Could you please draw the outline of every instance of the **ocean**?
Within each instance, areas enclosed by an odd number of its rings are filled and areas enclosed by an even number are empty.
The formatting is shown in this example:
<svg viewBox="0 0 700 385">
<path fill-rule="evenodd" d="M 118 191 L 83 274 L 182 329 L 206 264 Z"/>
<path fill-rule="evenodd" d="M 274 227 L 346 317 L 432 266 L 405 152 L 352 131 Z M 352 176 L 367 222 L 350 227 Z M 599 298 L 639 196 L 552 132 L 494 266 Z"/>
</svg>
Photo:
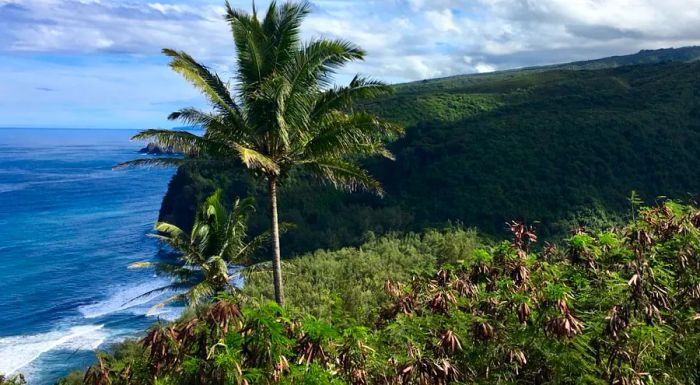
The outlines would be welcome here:
<svg viewBox="0 0 700 385">
<path fill-rule="evenodd" d="M 159 168 L 112 170 L 116 163 L 139 157 L 138 151 L 144 144 L 128 141 L 135 131 L 92 129 L 20 129 L 0 128 L 0 373 L 24 373 L 30 385 L 52 384 L 73 369 L 82 369 L 94 361 L 96 350 L 128 337 L 137 336 L 158 319 L 173 319 L 181 309 L 171 306 L 151 315 L 151 306 L 168 293 L 157 293 L 143 297 L 139 296 L 167 284 L 168 280 L 147 270 L 134 270 L 126 268 L 131 262 L 156 259 L 161 247 L 155 239 L 148 237 L 157 218 L 161 201 L 174 170 Z"/>
</svg>

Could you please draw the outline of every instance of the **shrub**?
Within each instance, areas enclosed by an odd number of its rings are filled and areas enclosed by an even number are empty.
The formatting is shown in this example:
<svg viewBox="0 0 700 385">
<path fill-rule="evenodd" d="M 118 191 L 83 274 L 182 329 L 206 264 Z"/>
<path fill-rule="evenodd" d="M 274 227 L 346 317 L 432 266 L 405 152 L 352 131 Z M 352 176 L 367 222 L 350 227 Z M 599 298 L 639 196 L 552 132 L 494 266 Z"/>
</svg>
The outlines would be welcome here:
<svg viewBox="0 0 700 385">
<path fill-rule="evenodd" d="M 295 278 L 318 278 L 307 283 L 311 299 L 290 310 L 268 302 L 249 301 L 240 308 L 238 295 L 224 294 L 215 302 L 174 323 L 156 325 L 143 340 L 143 349 L 134 346 L 132 354 L 103 354 L 86 375 L 87 384 L 405 384 L 670 384 L 694 384 L 700 379 L 700 209 L 668 201 L 660 206 L 640 209 L 629 223 L 619 227 L 599 230 L 578 229 L 560 245 L 538 245 L 534 229 L 519 222 L 509 224 L 513 240 L 476 248 L 455 241 L 473 239 L 473 233 L 459 229 L 368 241 L 369 248 L 345 249 L 333 259 L 321 251 L 298 263 Z M 349 301 L 341 298 L 334 303 L 339 309 L 319 317 L 303 313 L 323 289 L 338 293 L 353 293 L 340 285 L 375 287 L 383 274 L 366 274 L 373 278 L 359 284 L 351 277 L 343 277 L 342 262 L 366 272 L 372 270 L 359 264 L 367 259 L 372 267 L 411 270 L 397 259 L 402 253 L 427 257 L 410 279 L 388 279 L 371 302 L 387 304 L 366 314 L 354 314 L 343 308 Z M 331 291 L 333 280 L 315 276 L 310 261 L 328 261 L 337 286 Z M 372 253 L 390 256 L 383 265 L 373 260 Z"/>
<path fill-rule="evenodd" d="M 389 298 L 382 290 L 387 280 L 407 281 L 413 274 L 434 270 L 441 264 L 454 263 L 469 256 L 481 243 L 475 231 L 455 226 L 442 231 L 429 230 L 423 234 L 396 235 L 392 234 L 379 238 L 369 235 L 368 240 L 360 247 L 346 248 L 335 251 L 317 251 L 285 262 L 284 269 L 287 280 L 285 289 L 290 308 L 294 314 L 308 314 L 328 321 L 342 319 L 369 325 L 375 321 L 379 311 Z M 247 279 L 242 290 L 245 296 L 263 300 L 274 299 L 269 270 L 263 269 L 246 274 Z"/>
</svg>

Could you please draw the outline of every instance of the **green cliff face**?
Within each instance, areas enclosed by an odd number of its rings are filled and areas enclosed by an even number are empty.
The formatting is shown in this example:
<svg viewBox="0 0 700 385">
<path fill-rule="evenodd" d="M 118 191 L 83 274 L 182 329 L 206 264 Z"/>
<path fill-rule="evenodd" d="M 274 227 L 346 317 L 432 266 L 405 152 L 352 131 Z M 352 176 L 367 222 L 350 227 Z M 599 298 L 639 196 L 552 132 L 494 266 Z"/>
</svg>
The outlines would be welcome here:
<svg viewBox="0 0 700 385">
<path fill-rule="evenodd" d="M 610 58 L 608 64 L 598 61 L 536 69 L 440 79 L 397 85 L 394 95 L 366 103 L 366 108 L 406 125 L 408 135 L 391 145 L 397 157 L 395 162 L 375 160 L 369 162 L 370 171 L 383 183 L 388 194 L 382 199 L 365 194 L 344 194 L 297 175 L 282 191 L 280 220 L 298 225 L 285 239 L 286 254 L 319 248 L 331 248 L 360 243 L 366 231 L 414 230 L 455 220 L 493 234 L 501 234 L 506 221 L 514 218 L 551 224 L 540 229 L 543 236 L 560 231 L 556 223 L 587 206 L 616 211 L 628 208 L 626 198 L 633 189 L 649 202 L 661 194 L 684 199 L 700 192 L 700 63 L 692 62 L 698 51 L 694 48 L 683 51 L 644 51 L 636 57 Z M 186 226 L 191 220 L 196 203 L 220 184 L 232 195 L 258 194 L 261 207 L 266 204 L 262 189 L 242 174 L 182 167 L 174 178 L 164 200 L 160 218 Z M 266 228 L 268 222 L 262 209 L 252 227 Z M 648 61 L 661 63 L 623 66 L 616 65 Z M 615 67 L 589 70 L 601 66 Z"/>
<path fill-rule="evenodd" d="M 287 255 L 319 248 L 336 248 L 346 245 L 355 245 L 363 242 L 366 232 L 385 233 L 392 230 L 407 230 L 412 227 L 414 220 L 407 212 L 388 200 L 367 193 L 348 194 L 317 183 L 317 181 L 298 175 L 289 179 L 282 187 L 278 199 L 280 207 L 280 220 L 295 226 L 282 236 L 284 244 L 283 254 Z M 161 207 L 159 220 L 177 224 L 190 230 L 198 203 L 220 186 L 232 202 L 234 197 L 255 196 L 257 205 L 256 214 L 249 219 L 250 233 L 258 233 L 270 229 L 270 220 L 266 187 L 247 175 L 242 168 L 238 171 L 205 169 L 189 166 L 181 166 L 171 181 Z"/>
</svg>

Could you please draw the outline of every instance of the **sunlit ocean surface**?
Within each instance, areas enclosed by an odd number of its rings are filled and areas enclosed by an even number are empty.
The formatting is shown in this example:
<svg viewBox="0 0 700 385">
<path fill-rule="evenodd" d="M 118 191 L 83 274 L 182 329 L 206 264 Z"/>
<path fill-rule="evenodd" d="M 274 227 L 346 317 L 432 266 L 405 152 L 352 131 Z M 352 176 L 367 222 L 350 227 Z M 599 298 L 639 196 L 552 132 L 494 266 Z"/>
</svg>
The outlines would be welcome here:
<svg viewBox="0 0 700 385">
<path fill-rule="evenodd" d="M 126 269 L 131 262 L 156 258 L 159 244 L 147 235 L 151 231 L 173 170 L 160 168 L 112 170 L 113 164 L 138 157 L 141 144 L 128 141 L 134 131 L 124 130 L 9 129 L 0 127 L 0 373 L 24 372 L 30 385 L 51 384 L 74 368 L 83 368 L 93 361 L 95 349 L 141 332 L 159 318 L 171 318 L 179 312 L 178 308 L 166 308 L 156 315 L 148 312 L 164 293 L 138 297 L 169 282 L 149 271 Z"/>
</svg>

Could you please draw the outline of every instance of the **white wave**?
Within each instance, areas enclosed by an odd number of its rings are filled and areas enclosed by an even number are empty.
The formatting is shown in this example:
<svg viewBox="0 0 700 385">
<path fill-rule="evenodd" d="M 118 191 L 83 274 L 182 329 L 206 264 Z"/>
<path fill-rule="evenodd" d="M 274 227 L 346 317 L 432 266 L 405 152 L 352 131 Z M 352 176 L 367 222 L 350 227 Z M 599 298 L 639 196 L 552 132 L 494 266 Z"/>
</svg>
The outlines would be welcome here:
<svg viewBox="0 0 700 385">
<path fill-rule="evenodd" d="M 154 308 L 150 308 L 146 310 L 145 315 L 149 317 L 156 317 L 162 320 L 169 321 L 174 321 L 185 311 L 186 307 L 172 306 L 166 306 L 168 307 Z"/>
<path fill-rule="evenodd" d="M 54 350 L 93 350 L 100 346 L 108 336 L 107 332 L 103 329 L 104 325 L 87 325 L 83 326 L 77 326 L 64 330 L 55 331 L 33 335 L 15 336 L 0 338 L 0 374 L 11 375 L 29 364 L 44 353 Z"/>
<path fill-rule="evenodd" d="M 170 290 L 164 291 L 157 291 L 157 289 L 170 285 L 171 281 L 161 278 L 154 278 L 150 281 L 132 286 L 117 288 L 113 292 L 108 298 L 102 301 L 79 307 L 79 310 L 86 319 L 95 318 L 111 314 L 129 311 L 133 314 L 147 314 L 150 305 L 145 307 L 142 305 L 156 304 L 159 300 L 163 300 L 174 293 Z"/>
<path fill-rule="evenodd" d="M 25 189 L 27 184 L 25 183 L 2 183 L 4 184 L 0 184 L 0 193 L 4 193 L 9 192 Z"/>
<path fill-rule="evenodd" d="M 78 176 L 68 176 L 60 174 L 47 174 L 52 175 L 60 176 L 60 178 L 11 183 L 0 184 L 0 193 L 5 193 L 15 191 L 24 190 L 36 186 L 60 184 L 82 182 L 82 181 L 98 179 L 113 178 L 117 175 L 108 173 L 106 171 L 100 170 L 101 171 L 91 172 Z"/>
</svg>

